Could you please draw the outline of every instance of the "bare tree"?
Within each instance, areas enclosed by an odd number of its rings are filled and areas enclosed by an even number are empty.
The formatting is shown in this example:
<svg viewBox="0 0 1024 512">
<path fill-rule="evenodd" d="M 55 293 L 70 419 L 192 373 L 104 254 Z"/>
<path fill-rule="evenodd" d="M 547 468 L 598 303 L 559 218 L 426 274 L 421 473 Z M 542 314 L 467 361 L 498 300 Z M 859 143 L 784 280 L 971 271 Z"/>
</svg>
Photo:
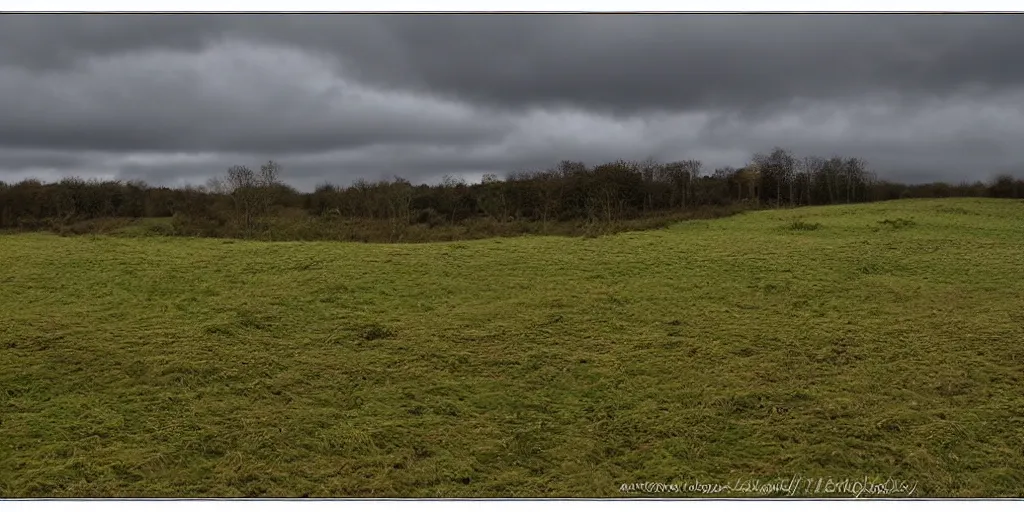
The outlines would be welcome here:
<svg viewBox="0 0 1024 512">
<path fill-rule="evenodd" d="M 261 166 L 259 175 L 257 179 L 257 185 L 259 200 L 258 206 L 260 215 L 264 215 L 268 214 L 278 198 L 283 184 L 280 180 L 280 176 L 281 168 L 279 164 L 271 160 Z"/>
<path fill-rule="evenodd" d="M 769 154 L 757 154 L 751 159 L 761 172 L 762 179 L 765 186 L 774 188 L 774 201 L 776 205 L 781 205 L 783 199 L 782 192 L 785 183 L 792 199 L 792 186 L 793 170 L 795 166 L 795 159 L 789 151 L 776 146 Z M 767 194 L 768 190 L 762 189 L 762 194 Z"/>
<path fill-rule="evenodd" d="M 801 165 L 805 176 L 805 196 L 806 200 L 809 205 L 814 203 L 812 192 L 812 186 L 819 176 L 822 169 L 824 168 L 825 162 L 821 157 L 813 156 L 803 157 Z"/>
<path fill-rule="evenodd" d="M 205 190 L 210 193 L 226 195 L 230 193 L 229 187 L 226 181 L 220 177 L 213 177 L 208 179 L 205 186 Z"/>
<path fill-rule="evenodd" d="M 251 235 L 256 226 L 256 222 L 259 217 L 267 214 L 274 202 L 280 185 L 280 166 L 271 161 L 261 166 L 259 176 L 251 169 L 246 166 L 236 165 L 228 169 L 226 178 L 222 179 L 215 178 L 208 182 L 208 187 L 231 196 L 241 225 L 247 236 Z"/>
<path fill-rule="evenodd" d="M 441 185 L 442 189 L 441 197 L 443 201 L 443 206 L 451 209 L 451 224 L 455 223 L 459 205 L 459 187 L 466 185 L 464 178 L 457 178 L 447 173 L 442 179 Z"/>
</svg>

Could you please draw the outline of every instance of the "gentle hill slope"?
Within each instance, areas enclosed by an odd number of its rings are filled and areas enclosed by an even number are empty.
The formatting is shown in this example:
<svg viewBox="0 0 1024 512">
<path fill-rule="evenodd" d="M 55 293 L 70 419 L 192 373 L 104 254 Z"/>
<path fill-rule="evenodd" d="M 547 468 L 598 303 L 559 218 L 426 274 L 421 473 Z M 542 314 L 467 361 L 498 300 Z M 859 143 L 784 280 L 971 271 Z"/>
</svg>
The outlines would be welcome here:
<svg viewBox="0 0 1024 512">
<path fill-rule="evenodd" d="M 915 496 L 1019 496 L 1024 486 L 1024 201 L 944 198 L 761 212 L 592 239 L 532 237 L 414 245 L 249 242 L 217 239 L 76 237 L 33 234 L 0 236 L 0 496 L 619 496 L 622 483 L 645 482 L 734 484 L 738 479 L 811 478 L 893 478 L 917 482 Z"/>
</svg>

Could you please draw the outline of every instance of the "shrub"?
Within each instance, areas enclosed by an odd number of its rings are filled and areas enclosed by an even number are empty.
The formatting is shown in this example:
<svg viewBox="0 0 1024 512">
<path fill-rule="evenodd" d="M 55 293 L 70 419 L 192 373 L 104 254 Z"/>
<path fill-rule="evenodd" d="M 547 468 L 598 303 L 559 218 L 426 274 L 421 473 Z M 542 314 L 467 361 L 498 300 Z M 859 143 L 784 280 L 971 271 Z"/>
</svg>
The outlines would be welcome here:
<svg viewBox="0 0 1024 512">
<path fill-rule="evenodd" d="M 363 340 L 371 341 L 380 339 L 391 338 L 395 333 L 387 327 L 377 324 L 373 324 L 364 330 L 362 336 Z"/>
<path fill-rule="evenodd" d="M 813 223 L 805 222 L 801 220 L 795 220 L 790 224 L 789 229 L 797 231 L 811 231 L 820 229 L 823 226 L 819 223 Z"/>
<path fill-rule="evenodd" d="M 894 229 L 897 229 L 914 226 L 917 223 L 912 220 L 900 218 L 895 219 L 886 219 L 879 222 L 879 224 L 885 227 L 890 227 Z"/>
</svg>

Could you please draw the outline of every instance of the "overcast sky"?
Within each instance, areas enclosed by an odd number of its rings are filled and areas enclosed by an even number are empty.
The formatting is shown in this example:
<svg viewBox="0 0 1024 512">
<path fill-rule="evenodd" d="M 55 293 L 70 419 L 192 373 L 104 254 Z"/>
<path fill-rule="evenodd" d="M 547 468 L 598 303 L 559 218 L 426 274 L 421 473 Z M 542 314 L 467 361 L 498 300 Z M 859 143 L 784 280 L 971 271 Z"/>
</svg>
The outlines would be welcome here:
<svg viewBox="0 0 1024 512">
<path fill-rule="evenodd" d="M 270 158 L 282 163 L 285 180 L 305 190 L 324 180 L 340 184 L 399 175 L 415 182 L 434 182 L 447 173 L 478 179 L 481 174 L 547 168 L 566 158 L 596 163 L 617 159 L 701 159 L 707 172 L 724 165 L 742 166 L 752 154 L 779 145 L 803 154 L 859 156 L 882 177 L 911 181 L 987 179 L 997 172 L 1024 174 L 1024 15 L 693 15 L 0 15 L 0 180 L 11 182 L 30 176 L 49 181 L 65 176 L 142 179 L 153 184 L 201 183 L 236 163 L 255 167 Z"/>
</svg>

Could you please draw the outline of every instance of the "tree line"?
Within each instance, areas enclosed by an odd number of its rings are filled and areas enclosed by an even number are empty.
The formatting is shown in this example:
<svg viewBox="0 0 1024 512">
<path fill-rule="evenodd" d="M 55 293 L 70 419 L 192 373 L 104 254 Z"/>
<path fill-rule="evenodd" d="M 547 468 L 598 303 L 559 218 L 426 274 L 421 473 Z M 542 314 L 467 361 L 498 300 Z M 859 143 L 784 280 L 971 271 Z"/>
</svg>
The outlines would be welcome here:
<svg viewBox="0 0 1024 512">
<path fill-rule="evenodd" d="M 699 160 L 666 162 L 621 160 L 594 166 L 566 160 L 550 169 L 509 173 L 503 180 L 491 173 L 475 184 L 448 176 L 437 185 L 415 184 L 399 177 L 373 182 L 359 180 L 345 187 L 324 182 L 311 192 L 300 192 L 282 181 L 280 165 L 271 160 L 257 170 L 235 165 L 203 186 L 153 187 L 141 181 L 99 181 L 68 177 L 51 184 L 30 178 L 10 185 L 0 181 L 0 228 L 22 230 L 47 229 L 92 219 L 171 217 L 181 233 L 254 237 L 279 219 L 305 217 L 324 224 L 365 220 L 399 231 L 412 224 L 433 227 L 485 220 L 493 224 L 530 223 L 544 227 L 552 223 L 612 223 L 678 212 L 734 206 L 759 208 L 852 203 L 919 197 L 987 197 L 1024 198 L 1024 181 L 1005 174 L 987 183 L 936 183 L 912 185 L 877 179 L 861 158 L 798 156 L 780 147 L 755 156 L 742 168 L 725 167 L 706 172 Z"/>
</svg>

